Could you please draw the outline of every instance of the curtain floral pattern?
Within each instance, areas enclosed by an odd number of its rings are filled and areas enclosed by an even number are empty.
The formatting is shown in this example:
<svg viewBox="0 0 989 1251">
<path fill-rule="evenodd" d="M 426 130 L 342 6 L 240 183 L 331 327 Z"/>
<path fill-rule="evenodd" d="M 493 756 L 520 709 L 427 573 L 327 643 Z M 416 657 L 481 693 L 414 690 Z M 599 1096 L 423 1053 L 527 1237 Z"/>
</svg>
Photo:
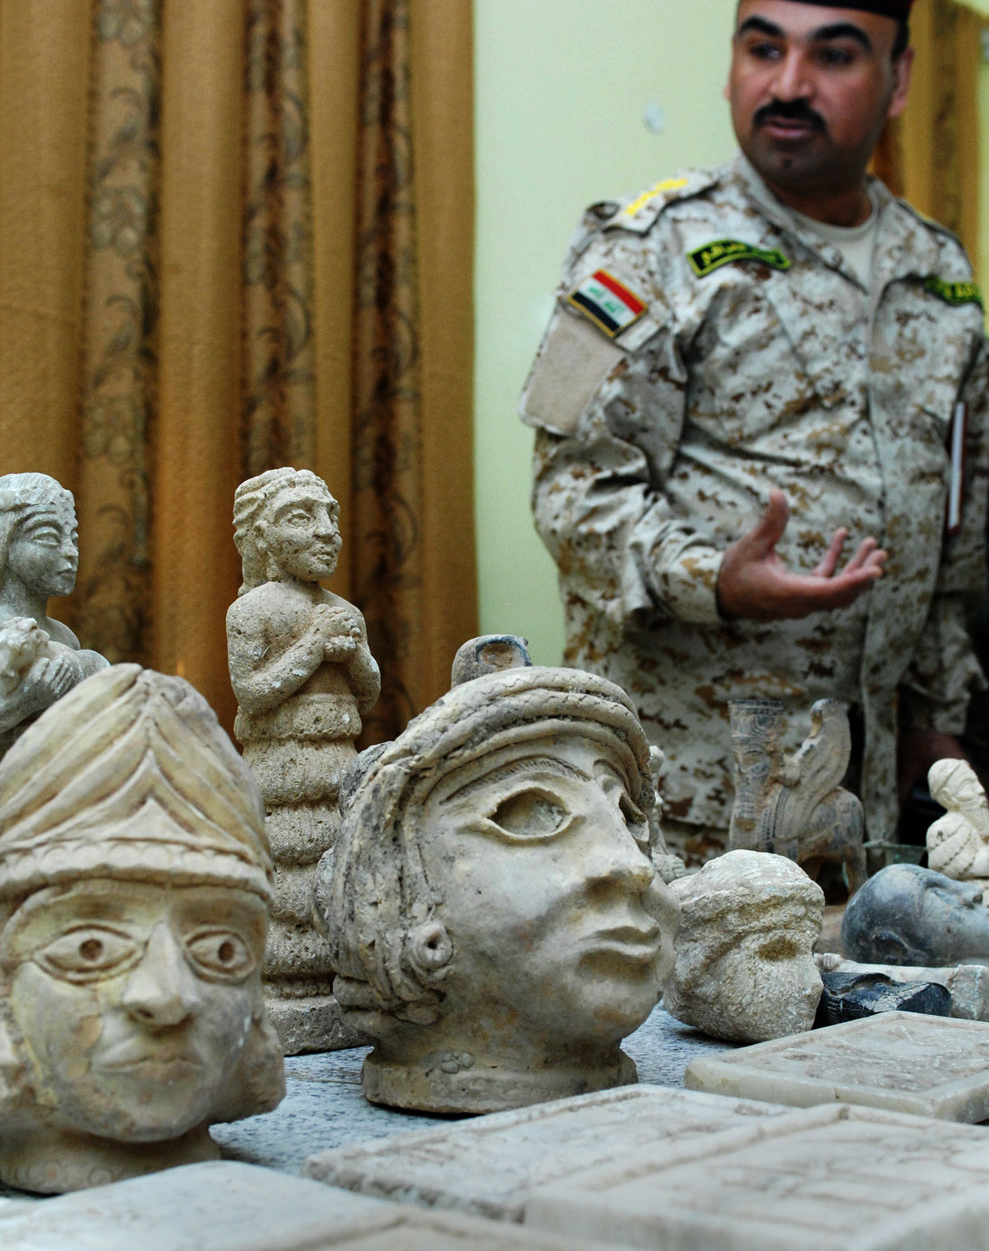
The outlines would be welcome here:
<svg viewBox="0 0 989 1251">
<path fill-rule="evenodd" d="M 76 493 L 82 552 L 76 594 L 55 612 L 113 661 L 133 660 L 188 677 L 231 723 L 223 618 L 240 579 L 230 528 L 233 490 L 241 479 L 282 463 L 315 469 L 341 501 L 344 550 L 334 587 L 364 610 L 385 686 L 369 737 L 388 738 L 446 688 L 453 651 L 476 630 L 472 510 L 471 371 L 472 148 L 470 0 L 10 0 L 0 0 L 0 435 L 0 473 L 34 469 L 52 473 Z"/>
</svg>

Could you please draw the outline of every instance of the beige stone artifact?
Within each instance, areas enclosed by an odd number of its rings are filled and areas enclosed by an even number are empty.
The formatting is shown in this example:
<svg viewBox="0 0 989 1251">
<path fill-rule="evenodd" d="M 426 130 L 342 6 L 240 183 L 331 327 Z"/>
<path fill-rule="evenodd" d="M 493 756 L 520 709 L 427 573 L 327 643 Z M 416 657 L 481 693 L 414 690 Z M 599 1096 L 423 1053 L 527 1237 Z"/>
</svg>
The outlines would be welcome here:
<svg viewBox="0 0 989 1251">
<path fill-rule="evenodd" d="M 27 730 L 0 766 L 0 1181 L 45 1194 L 82 1188 L 219 1155 L 207 1126 L 272 1109 L 285 1091 L 278 1040 L 266 1021 L 260 979 L 272 878 L 260 798 L 251 776 L 204 700 L 183 680 L 124 665 L 103 670 L 74 689 Z"/>
<path fill-rule="evenodd" d="M 499 1220 L 523 1222 L 529 1197 L 539 1188 L 624 1156 L 634 1156 L 657 1145 L 674 1142 L 680 1151 L 690 1149 L 725 1128 L 746 1126 L 754 1118 L 784 1116 L 788 1110 L 781 1106 L 650 1085 L 641 1085 L 574 1097 L 328 1151 L 310 1157 L 303 1168 L 308 1176 L 367 1195 L 447 1209 L 451 1208 Z"/>
<path fill-rule="evenodd" d="M 39 472 L 0 475 L 0 757 L 42 712 L 84 678 L 106 666 L 107 662 L 99 653 L 80 648 L 79 640 L 68 627 L 47 615 L 48 598 L 70 594 L 74 588 L 78 562 L 77 529 L 73 495 L 52 478 Z"/>
<path fill-rule="evenodd" d="M 797 862 L 816 880 L 824 864 L 844 866 L 851 894 L 867 879 L 862 801 L 840 786 L 849 762 L 851 743 L 846 707 L 837 700 L 818 700 L 811 709 L 811 732 L 796 754 L 786 758 L 780 735 L 784 706 L 776 700 L 757 699 L 729 701 L 733 784 L 736 791 L 729 833 L 729 848 L 779 853 Z"/>
<path fill-rule="evenodd" d="M 586 1237 L 607 1237 L 621 1245 L 669 1251 L 921 1251 L 984 1251 L 989 1213 L 989 1140 L 983 1127 L 956 1125 L 874 1109 L 832 1106 L 803 1110 L 716 1133 L 683 1149 L 674 1139 L 534 1191 L 527 1206 L 526 1225 Z"/>
<path fill-rule="evenodd" d="M 682 911 L 676 938 L 674 970 L 664 989 L 664 1005 L 674 1017 L 715 1037 L 733 1041 L 756 1042 L 811 1029 L 823 986 L 812 951 L 820 931 L 824 905 L 823 892 L 792 859 L 768 853 L 736 850 L 706 863 L 700 871 L 670 884 Z"/>
<path fill-rule="evenodd" d="M 803 1106 L 840 1101 L 971 1123 L 989 1119 L 989 1023 L 892 1011 L 692 1061 L 686 1069 L 685 1085 L 692 1089 Z"/>
<path fill-rule="evenodd" d="M 934 763 L 929 770 L 928 779 L 931 796 L 948 811 L 927 829 L 928 868 L 958 880 L 976 880 L 985 890 L 989 885 L 989 803 L 984 790 L 973 768 L 966 760 L 944 759 Z"/>
<path fill-rule="evenodd" d="M 342 1029 L 339 1008 L 332 996 L 332 973 L 325 941 L 311 923 L 313 870 L 321 855 L 332 846 L 339 821 L 337 799 L 342 772 L 357 757 L 354 742 L 362 729 L 362 716 L 374 705 L 380 690 L 380 672 L 368 648 L 364 618 L 355 607 L 319 584 L 334 573 L 340 549 L 339 507 L 322 480 L 309 471 L 279 468 L 243 482 L 236 491 L 234 509 L 235 542 L 243 562 L 243 584 L 226 617 L 230 677 L 239 706 L 234 730 L 264 798 L 268 833 L 275 865 L 275 898 L 263 976 L 269 1011 L 287 1054 L 353 1045 L 356 1036 Z"/>
<path fill-rule="evenodd" d="M 652 1011 L 669 968 L 678 908 L 650 859 L 655 837 L 648 817 L 654 802 L 649 749 L 631 704 L 616 685 L 576 670 L 526 666 L 495 669 L 458 685 L 414 720 L 395 741 L 364 752 L 342 798 L 343 819 L 334 856 L 324 858 L 317 875 L 316 908 L 326 926 L 337 976 L 334 991 L 376 1043 L 362 1070 L 364 1095 L 373 1102 L 443 1112 L 483 1112 L 634 1082 L 636 1069 L 619 1045 Z M 519 665 L 528 661 L 519 640 Z"/>
</svg>

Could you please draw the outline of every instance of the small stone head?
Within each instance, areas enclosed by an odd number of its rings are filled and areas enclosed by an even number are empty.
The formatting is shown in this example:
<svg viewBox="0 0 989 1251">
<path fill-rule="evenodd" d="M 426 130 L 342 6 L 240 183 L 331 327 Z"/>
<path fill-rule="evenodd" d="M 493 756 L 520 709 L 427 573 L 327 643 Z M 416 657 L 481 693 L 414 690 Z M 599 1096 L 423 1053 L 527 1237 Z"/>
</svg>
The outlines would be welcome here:
<svg viewBox="0 0 989 1251">
<path fill-rule="evenodd" d="M 677 908 L 653 867 L 648 816 L 655 801 L 647 742 L 625 694 L 604 679 L 580 671 L 537 667 L 496 668 L 459 685 L 413 721 L 397 740 L 364 753 L 342 796 L 343 819 L 334 855 L 322 863 L 317 881 L 317 909 L 328 934 L 340 996 L 369 1010 L 363 1019 L 377 1038 L 378 1048 L 364 1070 L 367 1097 L 404 1105 L 480 1111 L 620 1083 L 620 1040 L 639 1025 L 654 1007 L 669 964 Z M 500 1072 L 501 1091 L 468 1092 L 485 1069 Z M 572 1087 L 554 1074 L 585 1069 Z M 611 1065 L 609 1080 L 594 1075 Z"/>
<path fill-rule="evenodd" d="M 961 964 L 989 964 L 989 909 L 982 903 L 982 888 L 978 883 L 961 881 L 915 864 L 892 864 L 870 877 L 849 901 L 842 922 L 842 944 L 848 957 L 859 962 L 901 965 L 946 966 Z"/>
<path fill-rule="evenodd" d="M 271 887 L 263 811 L 254 781 L 203 699 L 183 680 L 124 665 L 103 670 L 68 693 L 22 736 L 0 767 L 0 1179 L 28 1189 L 50 1191 L 73 1189 L 216 1155 L 207 1125 L 263 1112 L 276 1105 L 284 1090 L 281 1051 L 264 1013 L 260 979 Z"/>
<path fill-rule="evenodd" d="M 68 594 L 74 589 L 78 563 L 78 538 L 73 495 L 52 478 L 42 473 L 20 473 L 0 476 L 0 601 L 7 581 L 15 578 L 45 599 Z"/>
<path fill-rule="evenodd" d="M 706 863 L 698 873 L 678 879 L 670 886 L 680 903 L 681 919 L 675 942 L 674 972 L 664 991 L 664 1003 L 675 1017 L 716 1037 L 752 1043 L 811 1028 L 823 985 L 811 951 L 820 934 L 824 903 L 823 892 L 793 860 L 775 854 L 737 849 Z"/>
<path fill-rule="evenodd" d="M 339 505 L 320 478 L 310 471 L 285 467 L 272 470 L 245 481 L 236 489 L 234 507 L 234 541 L 243 562 L 242 594 L 268 581 L 294 580 L 311 583 L 331 576 L 336 567 L 341 545 L 338 522 Z"/>
</svg>

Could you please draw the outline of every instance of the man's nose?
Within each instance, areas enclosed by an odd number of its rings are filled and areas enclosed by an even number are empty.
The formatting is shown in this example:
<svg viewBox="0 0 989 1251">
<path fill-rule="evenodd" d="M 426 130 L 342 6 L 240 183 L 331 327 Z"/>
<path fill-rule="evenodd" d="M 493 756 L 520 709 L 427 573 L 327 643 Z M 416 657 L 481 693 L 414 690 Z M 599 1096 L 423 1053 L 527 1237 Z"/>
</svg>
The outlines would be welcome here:
<svg viewBox="0 0 989 1251">
<path fill-rule="evenodd" d="M 202 1003 L 201 990 L 198 980 L 189 966 L 179 945 L 166 922 L 161 921 L 153 929 L 141 960 L 128 980 L 121 1001 L 128 1013 L 134 1018 L 146 1024 L 159 1027 L 174 1026 L 199 1012 Z"/>
<path fill-rule="evenodd" d="M 808 99 L 813 93 L 813 85 L 809 71 L 809 65 L 806 57 L 798 50 L 790 50 L 785 53 L 777 64 L 776 73 L 773 80 L 773 94 L 778 100 L 790 102 L 799 99 Z"/>
</svg>

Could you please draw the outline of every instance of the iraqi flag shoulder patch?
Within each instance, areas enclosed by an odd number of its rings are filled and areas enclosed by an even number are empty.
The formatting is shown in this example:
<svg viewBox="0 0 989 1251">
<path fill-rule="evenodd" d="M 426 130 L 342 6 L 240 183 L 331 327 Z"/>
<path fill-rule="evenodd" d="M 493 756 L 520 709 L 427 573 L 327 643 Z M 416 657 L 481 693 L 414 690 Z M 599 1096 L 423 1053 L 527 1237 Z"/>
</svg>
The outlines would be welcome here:
<svg viewBox="0 0 989 1251">
<path fill-rule="evenodd" d="M 611 338 L 615 338 L 638 320 L 647 309 L 647 304 L 629 288 L 604 269 L 598 269 L 583 279 L 567 298 L 568 302 L 588 318 Z"/>
</svg>

